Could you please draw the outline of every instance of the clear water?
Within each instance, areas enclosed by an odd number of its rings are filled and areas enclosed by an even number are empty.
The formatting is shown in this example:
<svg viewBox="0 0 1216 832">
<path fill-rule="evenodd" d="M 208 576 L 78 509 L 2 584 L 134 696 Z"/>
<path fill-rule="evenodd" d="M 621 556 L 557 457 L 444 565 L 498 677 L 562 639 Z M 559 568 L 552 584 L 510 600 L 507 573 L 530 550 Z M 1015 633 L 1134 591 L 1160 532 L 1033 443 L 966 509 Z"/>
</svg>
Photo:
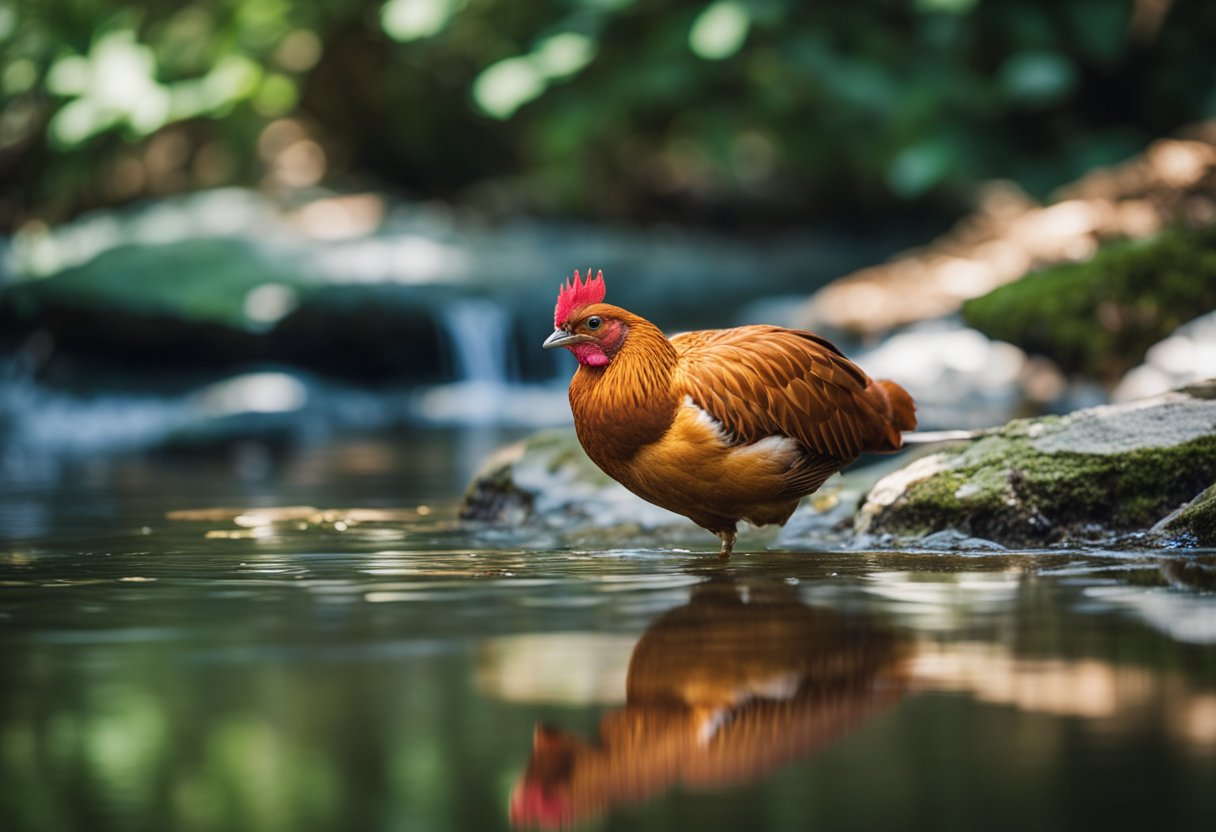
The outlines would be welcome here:
<svg viewBox="0 0 1216 832">
<path fill-rule="evenodd" d="M 1216 819 L 1216 556 L 1068 553 L 989 555 L 748 551 L 747 535 L 729 565 L 709 556 L 717 540 L 692 530 L 688 550 L 615 545 L 552 550 L 461 529 L 455 502 L 473 466 L 502 436 L 435 434 L 393 439 L 355 439 L 297 452 L 240 447 L 207 457 L 12 462 L 0 489 L 0 828 L 7 830 L 476 830 L 587 825 L 603 829 L 1202 829 Z"/>
</svg>

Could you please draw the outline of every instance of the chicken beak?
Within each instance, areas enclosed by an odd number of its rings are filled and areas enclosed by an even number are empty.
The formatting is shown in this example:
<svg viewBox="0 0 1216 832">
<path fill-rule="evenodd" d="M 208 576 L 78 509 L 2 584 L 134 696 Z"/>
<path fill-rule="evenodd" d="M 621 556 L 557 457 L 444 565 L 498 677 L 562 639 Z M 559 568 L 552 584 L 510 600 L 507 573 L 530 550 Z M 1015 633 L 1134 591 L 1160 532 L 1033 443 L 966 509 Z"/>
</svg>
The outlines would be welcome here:
<svg viewBox="0 0 1216 832">
<path fill-rule="evenodd" d="M 552 349 L 570 346 L 572 344 L 591 340 L 588 336 L 580 334 L 571 333 L 561 329 L 557 329 L 542 343 L 542 349 Z"/>
</svg>

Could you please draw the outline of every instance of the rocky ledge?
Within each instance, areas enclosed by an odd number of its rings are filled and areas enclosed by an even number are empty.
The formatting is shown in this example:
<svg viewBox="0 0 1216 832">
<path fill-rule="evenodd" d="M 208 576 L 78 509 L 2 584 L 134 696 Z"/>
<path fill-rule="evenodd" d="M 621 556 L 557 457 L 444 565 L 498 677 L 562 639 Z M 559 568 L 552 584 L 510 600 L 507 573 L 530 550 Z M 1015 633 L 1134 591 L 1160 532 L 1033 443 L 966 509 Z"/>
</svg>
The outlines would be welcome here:
<svg viewBox="0 0 1216 832">
<path fill-rule="evenodd" d="M 935 452 L 882 479 L 871 489 L 854 518 L 854 533 L 882 542 L 905 543 L 947 531 L 1017 547 L 1108 545 L 1127 538 L 1168 546 L 1211 545 L 1213 501 L 1210 487 L 1216 482 L 1216 379 L 1127 404 L 1094 407 L 1064 416 L 1015 421 L 974 441 Z M 1192 499 L 1188 509 L 1175 511 Z"/>
<path fill-rule="evenodd" d="M 587 458 L 572 430 L 543 430 L 527 438 L 500 449 L 482 465 L 466 492 L 461 512 L 462 519 L 488 529 L 517 530 L 529 534 L 540 532 L 570 533 L 575 537 L 607 531 L 618 541 L 636 536 L 649 537 L 657 532 L 694 534 L 700 531 L 688 520 L 642 500 L 614 482 Z"/>
<path fill-rule="evenodd" d="M 783 548 L 900 547 L 983 551 L 1013 548 L 1108 546 L 1131 540 L 1138 546 L 1184 547 L 1216 545 L 1216 379 L 1147 399 L 1077 411 L 1072 414 L 1014 421 L 966 443 L 950 445 L 908 462 L 906 457 L 859 469 L 831 481 L 799 509 L 779 537 L 747 535 L 744 544 L 764 541 Z M 571 431 L 546 431 L 506 448 L 487 461 L 467 492 L 462 517 L 487 529 L 572 533 L 577 538 L 697 541 L 704 535 L 687 520 L 641 501 L 608 478 L 586 458 Z"/>
</svg>

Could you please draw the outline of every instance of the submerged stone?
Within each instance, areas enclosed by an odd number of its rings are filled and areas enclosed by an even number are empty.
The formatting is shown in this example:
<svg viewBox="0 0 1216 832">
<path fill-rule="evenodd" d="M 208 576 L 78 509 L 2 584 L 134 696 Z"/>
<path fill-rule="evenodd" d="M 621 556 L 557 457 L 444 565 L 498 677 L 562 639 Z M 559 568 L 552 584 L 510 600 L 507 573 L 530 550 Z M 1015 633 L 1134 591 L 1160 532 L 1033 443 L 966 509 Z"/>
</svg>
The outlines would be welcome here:
<svg viewBox="0 0 1216 832">
<path fill-rule="evenodd" d="M 1144 400 L 1077 411 L 1067 416 L 1015 421 L 981 438 L 925 457 L 881 480 L 870 491 L 854 519 L 855 533 L 915 540 L 948 529 L 1008 546 L 1076 545 L 1113 541 L 1126 534 L 1145 531 L 1216 479 L 1216 380 Z"/>
</svg>

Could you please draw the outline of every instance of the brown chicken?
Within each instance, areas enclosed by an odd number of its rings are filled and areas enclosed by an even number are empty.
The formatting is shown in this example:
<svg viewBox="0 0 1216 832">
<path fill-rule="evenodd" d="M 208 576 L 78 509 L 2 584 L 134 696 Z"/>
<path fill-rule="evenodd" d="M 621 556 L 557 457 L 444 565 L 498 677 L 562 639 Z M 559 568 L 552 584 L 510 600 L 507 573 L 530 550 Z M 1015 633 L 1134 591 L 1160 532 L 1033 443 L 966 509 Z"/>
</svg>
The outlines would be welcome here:
<svg viewBox="0 0 1216 832">
<path fill-rule="evenodd" d="M 578 437 L 589 457 L 610 476 L 647 501 L 686 516 L 722 539 L 721 557 L 730 557 L 740 519 L 757 525 L 785 523 L 803 496 L 815 492 L 829 476 L 865 452 L 890 452 L 902 447 L 902 431 L 916 428 L 915 407 L 909 394 L 893 381 L 873 381 L 826 339 L 810 333 L 765 325 L 687 332 L 669 339 L 652 323 L 619 307 L 603 303 L 605 288 L 602 272 L 582 282 L 576 270 L 573 281 L 562 285 L 555 309 L 555 329 L 543 348 L 568 348 L 580 362 L 568 391 Z"/>
</svg>

